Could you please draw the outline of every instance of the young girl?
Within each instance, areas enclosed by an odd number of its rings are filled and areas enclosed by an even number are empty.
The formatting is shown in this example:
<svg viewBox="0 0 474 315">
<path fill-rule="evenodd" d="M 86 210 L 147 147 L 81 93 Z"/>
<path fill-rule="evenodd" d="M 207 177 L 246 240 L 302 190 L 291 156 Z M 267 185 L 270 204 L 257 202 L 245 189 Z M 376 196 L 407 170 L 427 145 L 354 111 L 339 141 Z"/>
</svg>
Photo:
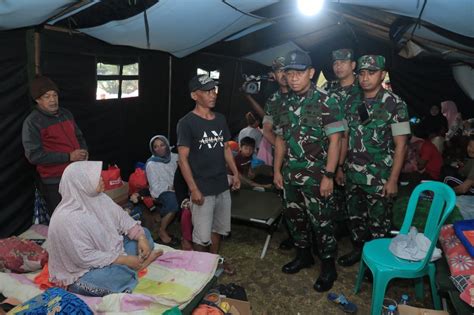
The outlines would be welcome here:
<svg viewBox="0 0 474 315">
<path fill-rule="evenodd" d="M 160 243 L 173 247 L 179 244 L 178 239 L 168 234 L 167 229 L 168 225 L 172 222 L 176 214 L 179 210 L 179 206 L 177 200 L 173 185 L 174 177 L 177 167 L 177 154 L 171 153 L 168 139 L 165 136 L 157 135 L 150 140 L 149 144 L 152 155 L 148 160 L 146 164 L 146 173 L 151 196 L 159 202 L 160 215 L 162 216 L 159 234 L 161 241 Z"/>
</svg>

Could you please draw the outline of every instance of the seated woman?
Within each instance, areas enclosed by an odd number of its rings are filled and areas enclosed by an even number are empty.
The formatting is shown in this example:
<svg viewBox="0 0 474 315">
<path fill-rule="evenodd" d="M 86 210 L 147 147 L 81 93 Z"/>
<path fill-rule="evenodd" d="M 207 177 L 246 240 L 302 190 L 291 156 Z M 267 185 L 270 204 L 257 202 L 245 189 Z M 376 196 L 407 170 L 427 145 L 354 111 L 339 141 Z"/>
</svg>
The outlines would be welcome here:
<svg viewBox="0 0 474 315">
<path fill-rule="evenodd" d="M 467 154 L 467 158 L 460 160 L 452 161 L 449 166 L 443 168 L 443 172 L 445 175 L 444 182 L 454 188 L 455 192 L 460 195 L 474 195 L 474 136 L 470 136 L 466 149 Z"/>
<path fill-rule="evenodd" d="M 112 293 L 131 292 L 137 284 L 137 272 L 146 267 L 163 253 L 159 251 L 153 251 L 153 241 L 148 230 L 142 228 L 139 222 L 134 220 L 104 193 L 104 184 L 101 176 L 102 162 L 81 161 L 70 164 L 64 171 L 59 187 L 59 191 L 62 196 L 62 200 L 54 212 L 50 222 L 48 234 L 49 269 L 50 281 L 57 286 L 65 288 L 74 293 L 90 296 L 104 296 Z"/>
<path fill-rule="evenodd" d="M 167 229 L 168 225 L 172 222 L 176 214 L 180 210 L 177 200 L 173 185 L 174 177 L 177 167 L 177 154 L 171 152 L 169 143 L 167 138 L 161 135 L 157 135 L 150 140 L 149 145 L 152 155 L 148 160 L 146 164 L 146 173 L 151 196 L 159 203 L 160 214 L 162 217 L 160 224 L 159 236 L 162 244 L 170 246 L 177 246 L 179 243 L 178 239 L 168 234 Z"/>
</svg>

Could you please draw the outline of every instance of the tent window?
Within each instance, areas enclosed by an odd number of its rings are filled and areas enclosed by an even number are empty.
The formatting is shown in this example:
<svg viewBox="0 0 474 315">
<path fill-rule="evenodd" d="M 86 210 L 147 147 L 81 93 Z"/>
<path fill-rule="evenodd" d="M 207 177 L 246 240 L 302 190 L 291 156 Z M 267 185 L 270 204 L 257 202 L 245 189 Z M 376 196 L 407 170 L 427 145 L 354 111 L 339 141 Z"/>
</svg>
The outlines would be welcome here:
<svg viewBox="0 0 474 315">
<path fill-rule="evenodd" d="M 97 81 L 96 100 L 114 99 L 120 99 L 134 97 L 139 97 L 139 64 L 138 62 L 130 64 L 114 64 L 98 62 L 97 65 Z"/>
<path fill-rule="evenodd" d="M 218 70 L 214 70 L 210 71 L 199 68 L 197 68 L 197 75 L 205 74 L 209 76 L 211 76 L 209 77 L 215 80 L 218 80 L 220 77 L 220 71 Z"/>
</svg>

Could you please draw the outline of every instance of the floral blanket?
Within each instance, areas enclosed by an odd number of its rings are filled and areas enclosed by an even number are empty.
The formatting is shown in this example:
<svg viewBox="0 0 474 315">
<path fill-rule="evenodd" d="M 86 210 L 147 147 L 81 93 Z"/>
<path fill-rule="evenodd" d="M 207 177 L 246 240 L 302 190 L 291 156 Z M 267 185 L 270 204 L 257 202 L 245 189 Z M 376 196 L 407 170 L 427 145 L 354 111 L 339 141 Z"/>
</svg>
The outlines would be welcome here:
<svg viewBox="0 0 474 315">
<path fill-rule="evenodd" d="M 218 263 L 218 256 L 212 254 L 190 251 L 175 250 L 166 246 L 155 245 L 155 249 L 162 249 L 165 253 L 148 267 L 148 273 L 140 279 L 136 288 L 132 294 L 112 294 L 102 298 L 94 297 L 88 297 L 77 295 L 97 314 L 160 314 L 175 306 L 182 309 L 200 292 L 213 277 Z M 22 274 L 8 273 L 0 273 L 0 293 L 7 297 L 12 297 L 24 302 L 43 292 L 35 285 L 33 281 L 38 272 Z M 40 227 L 34 227 L 21 237 L 27 235 L 39 238 L 44 230 Z"/>
</svg>

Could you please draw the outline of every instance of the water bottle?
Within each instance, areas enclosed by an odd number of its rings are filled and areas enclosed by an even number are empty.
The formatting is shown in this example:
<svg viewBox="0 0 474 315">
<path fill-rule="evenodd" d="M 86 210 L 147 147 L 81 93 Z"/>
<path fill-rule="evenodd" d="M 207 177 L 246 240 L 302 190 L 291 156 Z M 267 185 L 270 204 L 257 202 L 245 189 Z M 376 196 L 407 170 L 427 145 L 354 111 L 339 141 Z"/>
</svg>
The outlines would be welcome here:
<svg viewBox="0 0 474 315">
<path fill-rule="evenodd" d="M 399 304 L 400 305 L 406 305 L 408 304 L 409 296 L 406 294 L 402 294 L 401 297 Z"/>
<path fill-rule="evenodd" d="M 393 305 L 389 305 L 388 308 L 387 315 L 397 315 L 399 314 L 397 310 L 397 306 Z"/>
</svg>

